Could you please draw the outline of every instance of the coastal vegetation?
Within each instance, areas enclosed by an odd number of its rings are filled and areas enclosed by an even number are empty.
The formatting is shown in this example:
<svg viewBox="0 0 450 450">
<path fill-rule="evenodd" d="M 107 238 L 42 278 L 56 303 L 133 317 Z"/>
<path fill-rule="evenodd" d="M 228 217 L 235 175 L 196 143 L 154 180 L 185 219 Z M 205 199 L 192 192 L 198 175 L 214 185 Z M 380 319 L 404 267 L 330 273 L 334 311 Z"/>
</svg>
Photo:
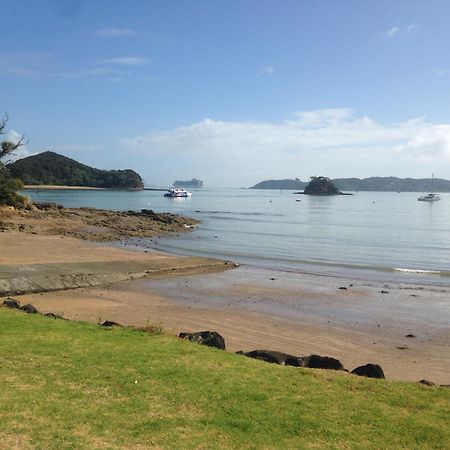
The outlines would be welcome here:
<svg viewBox="0 0 450 450">
<path fill-rule="evenodd" d="M 162 332 L 160 327 L 148 326 L 147 331 L 128 328 L 105 328 L 92 324 L 62 320 L 0 308 L 2 338 L 0 342 L 0 437 L 5 448 L 151 448 L 388 448 L 448 448 L 450 444 L 449 389 L 415 384 L 368 379 L 337 372 L 274 365 L 177 339 Z"/>
<path fill-rule="evenodd" d="M 421 179 L 389 177 L 371 177 L 362 179 L 356 178 L 347 178 L 331 179 L 337 188 L 344 191 L 381 191 L 404 192 L 423 192 L 432 189 L 438 192 L 450 192 L 450 180 L 436 178 L 432 179 L 428 178 Z M 295 177 L 295 179 L 275 180 L 268 180 L 258 183 L 249 189 L 255 189 L 298 190 L 303 189 L 308 184 Z"/>
<path fill-rule="evenodd" d="M 14 206 L 24 202 L 25 198 L 18 194 L 18 190 L 22 188 L 22 184 L 20 180 L 14 178 L 10 173 L 8 169 L 2 161 L 9 156 L 14 154 L 15 151 L 25 144 L 25 137 L 21 136 L 17 142 L 13 142 L 9 140 L 3 140 L 0 144 L 0 205 Z M 6 114 L 1 121 L 0 119 L 0 136 L 6 134 L 6 126 L 8 121 L 8 117 Z"/>
<path fill-rule="evenodd" d="M 38 154 L 21 159 L 7 166 L 12 176 L 19 179 L 26 185 L 39 185 L 72 186 L 120 189 L 143 189 L 143 181 L 139 174 L 132 170 L 101 170 L 85 165 L 65 156 L 50 151 L 46 151 Z"/>
</svg>

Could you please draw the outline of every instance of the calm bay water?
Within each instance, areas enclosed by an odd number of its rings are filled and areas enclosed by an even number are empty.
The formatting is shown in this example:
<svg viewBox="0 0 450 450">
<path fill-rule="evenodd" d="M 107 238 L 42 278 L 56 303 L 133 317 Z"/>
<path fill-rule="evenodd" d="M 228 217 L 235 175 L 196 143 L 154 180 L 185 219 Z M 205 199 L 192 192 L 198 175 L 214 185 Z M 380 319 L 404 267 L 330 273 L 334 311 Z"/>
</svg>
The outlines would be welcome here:
<svg viewBox="0 0 450 450">
<path fill-rule="evenodd" d="M 450 199 L 443 195 L 441 201 L 434 203 L 418 202 L 415 193 L 358 192 L 351 196 L 314 197 L 294 194 L 290 191 L 249 190 L 243 189 L 204 189 L 193 191 L 193 197 L 185 199 L 169 199 L 163 197 L 163 191 L 92 191 L 72 190 L 26 191 L 34 200 L 60 203 L 68 207 L 88 206 L 117 210 L 139 210 L 144 208 L 187 215 L 199 219 L 201 223 L 194 232 L 151 241 L 142 239 L 136 242 L 174 253 L 213 256 L 229 259 L 237 262 L 285 270 L 332 274 L 360 275 L 372 278 L 450 285 Z"/>
</svg>

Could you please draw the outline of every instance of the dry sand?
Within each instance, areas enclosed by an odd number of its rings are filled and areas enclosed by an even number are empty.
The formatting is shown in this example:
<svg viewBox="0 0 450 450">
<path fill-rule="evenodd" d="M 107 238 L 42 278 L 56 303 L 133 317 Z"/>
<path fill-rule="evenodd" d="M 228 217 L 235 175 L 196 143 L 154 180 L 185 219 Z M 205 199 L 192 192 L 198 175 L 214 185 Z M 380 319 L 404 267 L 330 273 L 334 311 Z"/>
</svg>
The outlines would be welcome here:
<svg viewBox="0 0 450 450">
<path fill-rule="evenodd" d="M 389 286 L 389 294 L 380 294 L 384 286 L 356 284 L 346 290 L 339 290 L 345 280 L 327 277 L 269 272 L 265 270 L 243 267 L 223 273 L 174 277 L 119 283 L 104 287 L 23 296 L 22 301 L 32 303 L 44 312 L 56 312 L 70 319 L 91 321 L 112 320 L 125 325 L 144 326 L 161 326 L 171 332 L 210 330 L 218 331 L 224 336 L 229 351 L 263 349 L 277 350 L 298 355 L 318 354 L 336 357 L 349 369 L 368 362 L 381 364 L 388 379 L 417 381 L 425 378 L 441 384 L 450 384 L 450 344 L 448 291 L 423 290 L 416 286 Z M 406 334 L 414 334 L 414 338 L 407 338 Z"/>
<path fill-rule="evenodd" d="M 225 338 L 228 350 L 273 349 L 298 355 L 319 354 L 339 358 L 348 369 L 369 362 L 381 364 L 388 379 L 417 381 L 425 378 L 441 384 L 450 384 L 450 288 L 397 284 L 381 284 L 333 277 L 271 271 L 246 267 L 220 273 L 203 274 L 204 268 L 190 275 L 168 276 L 117 283 L 104 286 L 17 296 L 22 303 L 33 303 L 40 311 L 58 313 L 69 319 L 90 321 L 111 320 L 127 325 L 160 325 L 171 332 L 210 330 L 219 331 Z M 68 237 L 39 235 L 10 230 L 0 233 L 0 275 L 2 265 L 17 265 L 115 261 L 150 261 L 154 264 L 174 257 L 170 255 L 138 252 L 110 247 Z"/>
</svg>

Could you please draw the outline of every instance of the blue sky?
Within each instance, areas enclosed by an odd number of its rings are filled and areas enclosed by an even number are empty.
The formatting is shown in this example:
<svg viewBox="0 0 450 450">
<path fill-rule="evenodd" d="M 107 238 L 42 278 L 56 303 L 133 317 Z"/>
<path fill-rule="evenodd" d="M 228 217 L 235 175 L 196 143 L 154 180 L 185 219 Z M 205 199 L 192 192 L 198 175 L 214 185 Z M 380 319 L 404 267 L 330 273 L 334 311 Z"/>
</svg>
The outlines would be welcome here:
<svg viewBox="0 0 450 450">
<path fill-rule="evenodd" d="M 22 155 L 52 150 L 99 168 L 132 168 L 141 173 L 147 184 L 168 185 L 175 179 L 202 178 L 212 186 L 248 186 L 267 178 L 305 178 L 319 174 L 335 177 L 397 176 L 404 177 L 450 176 L 450 1 L 301 1 L 235 0 L 193 1 L 0 0 L 2 40 L 0 55 L 0 112 L 9 112 L 11 137 L 24 132 L 30 140 Z"/>
</svg>

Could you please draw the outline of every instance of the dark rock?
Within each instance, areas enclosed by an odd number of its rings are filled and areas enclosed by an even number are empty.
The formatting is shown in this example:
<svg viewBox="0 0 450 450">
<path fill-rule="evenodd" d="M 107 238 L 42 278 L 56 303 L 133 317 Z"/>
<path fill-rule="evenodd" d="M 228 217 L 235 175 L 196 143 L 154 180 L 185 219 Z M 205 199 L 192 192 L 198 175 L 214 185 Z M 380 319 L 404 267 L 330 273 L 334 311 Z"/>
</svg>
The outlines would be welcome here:
<svg viewBox="0 0 450 450">
<path fill-rule="evenodd" d="M 46 313 L 45 312 L 44 316 L 49 318 L 65 320 L 69 320 L 67 319 L 66 319 L 60 315 L 50 312 Z"/>
<path fill-rule="evenodd" d="M 281 352 L 268 350 L 253 350 L 255 351 L 245 352 L 240 351 L 236 354 L 241 354 L 247 357 L 260 360 L 271 363 L 283 365 L 287 365 L 299 367 L 303 367 L 304 363 L 303 358 Z"/>
<path fill-rule="evenodd" d="M 123 326 L 113 321 L 109 321 L 107 320 L 102 323 L 101 324 L 102 327 L 121 327 Z"/>
<path fill-rule="evenodd" d="M 3 303 L 3 306 L 9 308 L 16 309 L 20 309 L 20 302 L 14 299 L 9 297 L 10 298 L 5 299 Z"/>
<path fill-rule="evenodd" d="M 429 380 L 423 379 L 418 382 L 418 383 L 428 386 L 435 386 L 435 383 Z"/>
<path fill-rule="evenodd" d="M 337 359 L 331 357 L 316 355 L 311 355 L 305 358 L 304 357 L 305 363 L 304 367 L 313 368 L 323 369 L 336 370 L 344 370 L 343 364 Z"/>
<path fill-rule="evenodd" d="M 363 376 L 371 378 L 380 378 L 384 379 L 385 378 L 383 370 L 378 364 L 372 364 L 370 363 L 363 366 L 360 366 L 352 370 L 351 373 L 352 374 L 360 376 Z"/>
<path fill-rule="evenodd" d="M 214 347 L 225 351 L 225 341 L 223 337 L 219 333 L 210 331 L 200 331 L 202 332 L 190 333 L 184 332 L 180 333 L 178 337 L 183 339 L 187 339 L 194 342 L 211 347 Z"/>
<path fill-rule="evenodd" d="M 38 311 L 34 306 L 30 304 L 23 305 L 20 309 L 25 312 L 31 314 L 37 314 L 38 312 Z"/>
</svg>

